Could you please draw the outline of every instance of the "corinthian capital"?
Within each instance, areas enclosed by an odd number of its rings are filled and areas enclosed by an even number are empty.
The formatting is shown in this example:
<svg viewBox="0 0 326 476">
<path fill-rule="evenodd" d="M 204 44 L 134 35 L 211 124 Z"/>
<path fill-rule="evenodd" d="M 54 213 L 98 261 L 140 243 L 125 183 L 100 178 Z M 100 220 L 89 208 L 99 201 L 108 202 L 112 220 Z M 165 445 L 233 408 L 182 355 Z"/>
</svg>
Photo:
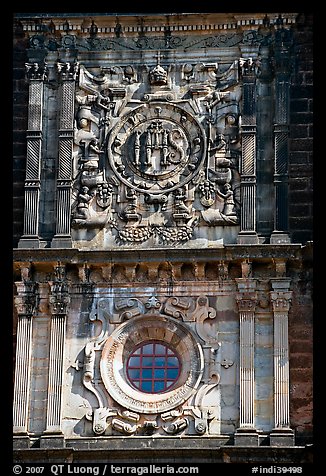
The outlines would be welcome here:
<svg viewBox="0 0 326 476">
<path fill-rule="evenodd" d="M 70 301 L 69 291 L 68 286 L 68 282 L 66 278 L 66 274 L 65 267 L 59 263 L 58 266 L 54 266 L 54 279 L 51 283 L 49 281 L 51 292 L 49 299 L 49 303 L 50 309 L 52 315 L 63 315 L 67 314 L 68 308 Z"/>
<path fill-rule="evenodd" d="M 34 314 L 38 299 L 37 298 L 37 284 L 33 282 L 30 281 L 26 282 L 22 282 L 16 283 L 18 294 L 15 298 L 15 305 L 17 312 L 18 316 L 27 316 L 32 317 L 33 313 Z"/>
<path fill-rule="evenodd" d="M 273 311 L 276 312 L 288 313 L 289 311 L 292 299 L 292 292 L 290 291 L 281 291 L 277 292 L 273 291 L 270 294 L 271 302 L 273 307 Z"/>
<path fill-rule="evenodd" d="M 257 304 L 257 293 L 255 292 L 249 292 L 247 293 L 238 293 L 236 296 L 236 300 L 238 305 L 239 311 L 241 311 L 254 312 Z"/>
<path fill-rule="evenodd" d="M 43 80 L 47 79 L 48 75 L 48 70 L 47 63 L 40 64 L 36 62 L 32 63 L 25 63 L 25 67 L 26 77 L 28 79 L 32 79 Z"/>
<path fill-rule="evenodd" d="M 77 76 L 79 68 L 79 63 L 77 62 L 64 62 L 66 63 L 61 62 L 57 62 L 57 69 L 58 73 L 62 80 L 75 80 Z"/>
</svg>

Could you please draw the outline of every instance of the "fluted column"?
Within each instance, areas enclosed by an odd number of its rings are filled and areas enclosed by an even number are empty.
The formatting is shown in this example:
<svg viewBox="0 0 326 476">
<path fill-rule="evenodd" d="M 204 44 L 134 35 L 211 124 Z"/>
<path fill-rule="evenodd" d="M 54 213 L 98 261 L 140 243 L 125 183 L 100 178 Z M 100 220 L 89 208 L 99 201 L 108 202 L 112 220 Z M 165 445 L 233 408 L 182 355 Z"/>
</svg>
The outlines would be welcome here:
<svg viewBox="0 0 326 476">
<path fill-rule="evenodd" d="M 255 62 L 252 58 L 241 58 L 239 63 L 242 75 L 243 95 L 243 101 L 241 125 L 242 147 L 241 161 L 240 165 L 241 183 L 241 204 L 240 231 L 238 237 L 238 243 L 242 244 L 251 243 L 258 243 L 258 236 L 256 230 L 256 128 L 256 85 Z"/>
<path fill-rule="evenodd" d="M 274 324 L 274 428 L 270 436 L 271 441 L 271 445 L 294 445 L 294 434 L 290 427 L 289 407 L 290 399 L 289 374 L 289 351 L 288 328 L 288 315 L 291 303 L 292 295 L 292 291 L 289 291 L 290 281 L 288 278 L 271 279 L 273 291 L 269 292 L 273 310 Z"/>
<path fill-rule="evenodd" d="M 29 279 L 15 283 L 17 288 L 17 295 L 15 298 L 15 304 L 18 316 L 15 373 L 13 404 L 13 431 L 14 435 L 28 435 L 28 424 L 30 397 L 31 362 L 32 354 L 32 325 L 33 317 L 37 300 L 36 288 L 36 284 Z"/>
<path fill-rule="evenodd" d="M 47 410 L 46 429 L 45 434 L 58 435 L 62 434 L 61 424 L 62 408 L 62 395 L 64 371 L 64 355 L 65 339 L 66 317 L 70 300 L 67 283 L 65 276 L 65 267 L 59 264 L 55 269 L 55 280 L 49 283 L 51 291 L 49 299 L 49 303 L 51 312 L 51 332 L 50 345 L 49 368 L 48 397 Z"/>
<path fill-rule="evenodd" d="M 57 63 L 58 71 L 61 82 L 61 103 L 59 119 L 59 157 L 57 181 L 56 220 L 56 232 L 52 242 L 51 247 L 72 247 L 71 234 L 71 201 L 72 179 L 72 164 L 74 125 L 75 84 L 78 70 L 78 63 L 67 63 Z"/>
<path fill-rule="evenodd" d="M 235 435 L 235 445 L 241 445 L 254 446 L 258 445 L 258 435 L 255 428 L 255 370 L 254 366 L 255 344 L 255 310 L 257 301 L 256 280 L 251 278 L 237 278 L 238 293 L 236 296 L 239 312 L 240 336 L 240 364 L 239 368 L 240 376 L 240 423 Z"/>
<path fill-rule="evenodd" d="M 39 217 L 41 178 L 42 131 L 43 127 L 43 95 L 44 81 L 47 76 L 47 68 L 46 64 L 41 65 L 37 63 L 26 63 L 26 75 L 29 81 L 28 127 L 27 134 L 27 146 L 26 167 L 25 190 L 24 221 L 24 228 L 23 235 L 18 244 L 18 248 L 39 248 Z"/>
</svg>

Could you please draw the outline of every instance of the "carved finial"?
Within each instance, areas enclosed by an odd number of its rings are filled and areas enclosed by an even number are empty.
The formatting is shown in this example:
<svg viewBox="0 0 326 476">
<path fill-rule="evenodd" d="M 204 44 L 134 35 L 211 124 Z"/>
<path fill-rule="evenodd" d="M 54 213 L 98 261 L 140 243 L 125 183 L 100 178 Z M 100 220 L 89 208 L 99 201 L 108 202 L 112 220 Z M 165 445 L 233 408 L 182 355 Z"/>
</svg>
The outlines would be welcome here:
<svg viewBox="0 0 326 476">
<path fill-rule="evenodd" d="M 263 24 L 265 27 L 269 27 L 270 25 L 270 20 L 268 16 L 266 15 L 268 14 L 266 14 L 263 20 Z"/>
<path fill-rule="evenodd" d="M 60 282 L 64 281 L 66 276 L 65 273 L 65 265 L 64 265 L 59 261 L 58 260 L 57 266 L 54 267 L 55 281 L 60 281 Z"/>
<path fill-rule="evenodd" d="M 161 307 L 161 303 L 155 296 L 151 296 L 145 304 L 145 307 L 148 309 L 159 309 Z"/>
<path fill-rule="evenodd" d="M 119 18 L 117 16 L 116 19 L 116 25 L 114 29 L 116 37 L 119 38 L 121 36 L 122 30 L 122 26 L 119 22 Z"/>
<path fill-rule="evenodd" d="M 247 259 L 241 262 L 242 279 L 243 278 L 251 278 L 252 276 L 252 263 Z"/>
<path fill-rule="evenodd" d="M 90 32 L 90 36 L 92 37 L 96 36 L 97 32 L 98 32 L 98 28 L 94 21 L 95 20 L 92 20 L 92 24 L 91 24 L 89 32 Z"/>
<path fill-rule="evenodd" d="M 51 34 L 52 32 L 52 34 L 55 33 L 56 27 L 52 19 L 48 26 L 48 28 Z"/>
<path fill-rule="evenodd" d="M 65 32 L 69 32 L 67 31 L 71 30 L 70 24 L 69 23 L 67 19 L 63 25 L 63 29 Z"/>
<path fill-rule="evenodd" d="M 276 277 L 281 278 L 286 277 L 286 261 L 281 259 L 274 259 Z"/>
<path fill-rule="evenodd" d="M 149 75 L 150 83 L 154 85 L 162 85 L 167 84 L 167 78 L 168 74 L 166 70 L 160 65 L 161 54 L 158 50 L 158 53 L 153 57 L 157 58 L 157 65 L 150 71 Z"/>
</svg>

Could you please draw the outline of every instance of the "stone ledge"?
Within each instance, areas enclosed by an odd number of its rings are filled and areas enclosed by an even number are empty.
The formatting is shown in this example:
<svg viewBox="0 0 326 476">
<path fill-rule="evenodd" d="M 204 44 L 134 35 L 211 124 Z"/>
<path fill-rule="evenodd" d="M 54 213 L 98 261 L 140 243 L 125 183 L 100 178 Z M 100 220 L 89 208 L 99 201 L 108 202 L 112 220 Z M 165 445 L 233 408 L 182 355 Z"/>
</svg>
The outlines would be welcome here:
<svg viewBox="0 0 326 476">
<path fill-rule="evenodd" d="M 135 448 L 135 438 L 130 439 L 125 438 L 117 445 L 111 446 L 112 439 L 105 449 L 94 448 L 90 449 L 78 449 L 74 447 L 57 449 L 41 449 L 37 448 L 13 450 L 13 463 L 37 463 L 44 462 L 63 463 L 67 462 L 72 463 L 149 463 L 244 463 L 268 464 L 288 463 L 292 464 L 313 463 L 313 451 L 311 447 L 298 446 L 292 447 L 237 447 L 225 445 L 221 447 L 217 445 L 218 439 L 198 438 L 196 442 L 211 441 L 207 445 L 202 442 L 201 447 L 194 446 L 193 437 L 187 441 L 171 437 L 160 441 L 161 445 L 154 448 L 145 448 L 141 445 L 143 438 L 139 438 Z M 70 445 L 77 441 L 68 439 L 65 443 Z"/>
<path fill-rule="evenodd" d="M 228 245 L 218 248 L 151 248 L 132 250 L 128 248 L 97 250 L 80 250 L 73 248 L 59 248 L 53 249 L 49 248 L 29 249 L 17 248 L 13 250 L 13 257 L 14 261 L 28 261 L 32 260 L 35 262 L 68 261 L 71 263 L 76 263 L 85 261 L 101 263 L 147 262 L 161 260 L 175 261 L 180 262 L 180 252 L 182 249 L 182 261 L 194 262 L 194 254 L 198 262 L 206 260 L 238 260 L 243 259 L 244 255 L 247 259 L 263 259 L 270 258 L 301 259 L 306 246 L 299 244 L 258 244 L 244 245 L 236 244 Z"/>
</svg>

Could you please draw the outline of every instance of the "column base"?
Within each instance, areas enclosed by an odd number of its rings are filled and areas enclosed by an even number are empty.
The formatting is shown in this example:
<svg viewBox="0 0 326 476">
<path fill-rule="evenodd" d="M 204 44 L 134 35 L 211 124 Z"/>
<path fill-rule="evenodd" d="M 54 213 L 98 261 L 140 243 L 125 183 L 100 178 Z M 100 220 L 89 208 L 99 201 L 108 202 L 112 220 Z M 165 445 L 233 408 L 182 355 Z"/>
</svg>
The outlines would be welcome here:
<svg viewBox="0 0 326 476">
<path fill-rule="evenodd" d="M 291 243 L 290 237 L 289 237 L 288 233 L 283 232 L 279 231 L 273 231 L 270 237 L 270 244 L 287 244 Z"/>
<path fill-rule="evenodd" d="M 40 448 L 44 448 L 48 449 L 55 448 L 65 448 L 65 442 L 64 435 L 56 434 L 43 434 L 41 438 L 40 439 Z"/>
<path fill-rule="evenodd" d="M 242 231 L 244 232 L 239 232 L 237 239 L 237 243 L 240 244 L 259 244 L 259 238 L 256 232 L 254 230 L 253 232 L 247 231 Z"/>
<path fill-rule="evenodd" d="M 30 439 L 28 435 L 19 435 L 15 436 L 14 434 L 13 439 L 13 449 L 24 449 L 29 448 L 31 447 L 31 443 Z"/>
<path fill-rule="evenodd" d="M 234 438 L 234 445 L 237 446 L 259 446 L 259 436 L 256 430 L 255 429 L 247 428 L 238 428 L 235 433 Z"/>
<path fill-rule="evenodd" d="M 270 446 L 294 446 L 295 444 L 295 440 L 294 431 L 290 429 L 274 428 L 270 434 Z"/>
<path fill-rule="evenodd" d="M 51 244 L 51 248 L 72 248 L 72 240 L 70 236 L 65 236 L 59 237 L 61 236 L 55 236 L 52 240 Z"/>
<path fill-rule="evenodd" d="M 19 240 L 18 244 L 18 248 L 24 248 L 28 249 L 33 248 L 40 248 L 40 241 L 38 237 L 23 237 Z"/>
</svg>

